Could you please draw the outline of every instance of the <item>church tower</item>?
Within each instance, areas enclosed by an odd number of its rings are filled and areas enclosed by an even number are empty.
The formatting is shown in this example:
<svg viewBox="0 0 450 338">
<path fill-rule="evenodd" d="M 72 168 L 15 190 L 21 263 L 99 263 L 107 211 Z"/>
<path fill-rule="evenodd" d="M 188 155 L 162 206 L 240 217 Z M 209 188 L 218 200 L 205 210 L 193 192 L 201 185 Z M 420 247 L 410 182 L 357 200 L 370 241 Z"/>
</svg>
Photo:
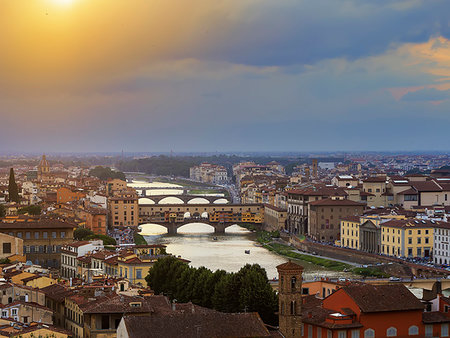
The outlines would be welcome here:
<svg viewBox="0 0 450 338">
<path fill-rule="evenodd" d="M 37 175 L 38 180 L 41 181 L 43 178 L 43 176 L 48 175 L 50 171 L 50 167 L 45 155 L 46 154 L 44 154 L 38 166 L 38 170 Z"/>
<path fill-rule="evenodd" d="M 302 323 L 302 315 L 301 311 L 302 305 L 302 297 L 301 293 L 302 289 L 302 277 L 303 267 L 290 261 L 288 262 L 277 266 L 279 278 L 279 329 L 285 338 L 293 338 L 302 337 L 301 327 Z"/>
</svg>

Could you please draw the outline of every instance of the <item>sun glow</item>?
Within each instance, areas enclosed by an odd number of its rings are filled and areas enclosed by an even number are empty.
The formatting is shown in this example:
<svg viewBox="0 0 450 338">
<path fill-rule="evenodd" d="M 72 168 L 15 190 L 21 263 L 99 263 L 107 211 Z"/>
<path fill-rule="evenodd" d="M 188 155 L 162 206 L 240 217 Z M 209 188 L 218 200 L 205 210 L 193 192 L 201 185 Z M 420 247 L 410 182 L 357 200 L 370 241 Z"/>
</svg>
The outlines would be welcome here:
<svg viewBox="0 0 450 338">
<path fill-rule="evenodd" d="M 50 0 L 55 4 L 65 6 L 72 4 L 75 0 Z"/>
</svg>

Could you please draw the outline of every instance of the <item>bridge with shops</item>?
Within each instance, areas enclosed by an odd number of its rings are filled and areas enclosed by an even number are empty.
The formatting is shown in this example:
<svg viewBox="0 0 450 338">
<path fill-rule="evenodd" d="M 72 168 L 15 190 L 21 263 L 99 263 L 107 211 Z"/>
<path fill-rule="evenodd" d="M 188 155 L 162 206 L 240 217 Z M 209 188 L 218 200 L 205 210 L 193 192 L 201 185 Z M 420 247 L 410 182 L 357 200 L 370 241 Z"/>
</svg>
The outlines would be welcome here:
<svg viewBox="0 0 450 338">
<path fill-rule="evenodd" d="M 155 195 L 141 196 L 150 200 L 156 204 L 158 204 L 166 199 L 179 199 L 181 203 L 188 204 L 197 200 L 204 201 L 205 203 L 214 204 L 214 203 L 221 204 L 225 204 L 230 202 L 230 197 L 212 196 L 199 196 L 187 194 L 183 194 L 179 195 Z"/>
<path fill-rule="evenodd" d="M 224 233 L 226 228 L 237 223 L 248 223 L 248 219 L 243 219 L 241 215 L 246 214 L 258 215 L 263 213 L 264 207 L 259 204 L 139 204 L 139 225 L 151 223 L 160 225 L 167 228 L 169 234 L 176 234 L 179 228 L 187 224 L 194 223 L 205 223 L 214 227 L 215 233 Z M 215 213 L 230 213 L 229 217 L 215 221 L 211 221 L 210 215 Z"/>
</svg>

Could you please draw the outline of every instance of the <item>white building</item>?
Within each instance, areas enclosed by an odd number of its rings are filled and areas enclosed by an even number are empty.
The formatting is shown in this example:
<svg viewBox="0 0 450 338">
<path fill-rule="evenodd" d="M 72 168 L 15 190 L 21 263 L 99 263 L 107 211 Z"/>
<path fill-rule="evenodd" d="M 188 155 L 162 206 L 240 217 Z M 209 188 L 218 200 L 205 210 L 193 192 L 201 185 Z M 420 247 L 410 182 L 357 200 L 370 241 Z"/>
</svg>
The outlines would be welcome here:
<svg viewBox="0 0 450 338">
<path fill-rule="evenodd" d="M 61 252 L 61 276 L 67 278 L 71 278 L 77 277 L 77 269 L 78 263 L 77 258 L 93 252 L 99 250 L 103 249 L 103 240 L 95 240 L 93 241 L 80 241 L 69 244 L 62 247 Z"/>
<path fill-rule="evenodd" d="M 435 223 L 434 237 L 433 246 L 433 255 L 435 264 L 450 264 L 450 223 L 446 222 L 438 221 L 430 221 Z"/>
</svg>

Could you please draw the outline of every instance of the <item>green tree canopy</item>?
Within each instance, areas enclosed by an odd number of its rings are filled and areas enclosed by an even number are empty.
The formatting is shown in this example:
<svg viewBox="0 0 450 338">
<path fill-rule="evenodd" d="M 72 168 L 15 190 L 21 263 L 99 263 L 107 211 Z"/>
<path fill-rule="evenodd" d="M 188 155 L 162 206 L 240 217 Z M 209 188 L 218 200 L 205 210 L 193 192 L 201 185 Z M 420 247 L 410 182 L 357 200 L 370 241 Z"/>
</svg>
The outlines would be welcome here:
<svg viewBox="0 0 450 338">
<path fill-rule="evenodd" d="M 91 170 L 90 169 L 89 175 L 97 177 L 102 180 L 105 180 L 117 178 L 123 180 L 127 179 L 126 178 L 124 173 L 119 171 L 115 171 L 113 170 L 109 167 L 98 166 Z"/>
<path fill-rule="evenodd" d="M 23 214 L 34 215 L 36 216 L 41 214 L 41 207 L 38 205 L 30 205 L 19 209 L 18 212 L 18 214 Z"/>
<path fill-rule="evenodd" d="M 251 265 L 247 264 L 236 273 L 228 273 L 222 270 L 212 271 L 204 267 L 194 268 L 172 256 L 169 256 L 158 260 L 150 270 L 146 278 L 148 284 L 156 294 L 164 294 L 180 302 L 186 302 L 190 301 L 195 304 L 225 312 L 258 312 L 265 323 L 276 325 L 277 319 L 276 313 L 278 303 L 277 296 L 268 281 L 266 271 L 257 264 Z"/>
</svg>

